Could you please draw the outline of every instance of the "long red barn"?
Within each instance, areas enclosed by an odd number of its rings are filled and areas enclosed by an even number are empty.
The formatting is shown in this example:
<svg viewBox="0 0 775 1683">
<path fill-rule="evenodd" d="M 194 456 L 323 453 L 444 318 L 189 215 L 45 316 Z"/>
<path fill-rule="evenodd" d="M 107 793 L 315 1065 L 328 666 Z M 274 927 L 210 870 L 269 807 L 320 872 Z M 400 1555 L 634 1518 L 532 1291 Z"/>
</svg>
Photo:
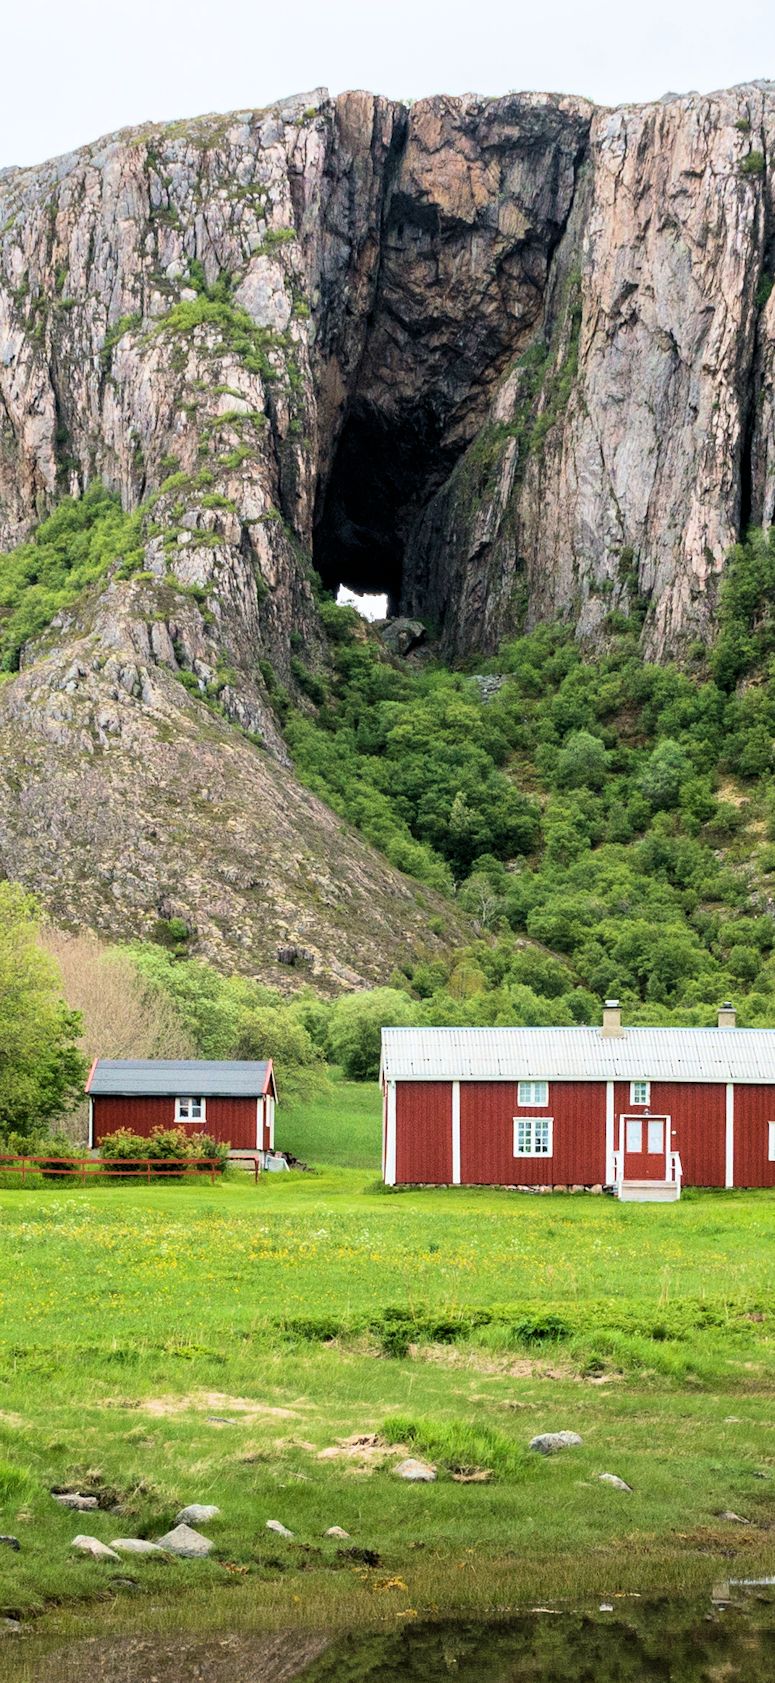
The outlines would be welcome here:
<svg viewBox="0 0 775 1683">
<path fill-rule="evenodd" d="M 97 1060 L 93 1064 L 86 1086 L 89 1103 L 89 1145 L 96 1148 L 107 1135 L 126 1128 L 147 1138 L 155 1127 L 181 1127 L 192 1134 L 201 1133 L 230 1144 L 233 1151 L 265 1151 L 274 1149 L 275 1104 L 277 1095 L 271 1059 L 262 1061 L 146 1060 Z"/>
<path fill-rule="evenodd" d="M 737 1029 L 733 1007 L 722 1006 L 716 1028 L 623 1027 L 617 1001 L 607 1001 L 601 1028 L 385 1028 L 382 1035 L 383 1173 L 386 1184 L 477 1185 L 611 1189 L 623 1200 L 670 1200 L 679 1197 L 682 1183 L 697 1187 L 775 1187 L 775 1029 Z"/>
</svg>

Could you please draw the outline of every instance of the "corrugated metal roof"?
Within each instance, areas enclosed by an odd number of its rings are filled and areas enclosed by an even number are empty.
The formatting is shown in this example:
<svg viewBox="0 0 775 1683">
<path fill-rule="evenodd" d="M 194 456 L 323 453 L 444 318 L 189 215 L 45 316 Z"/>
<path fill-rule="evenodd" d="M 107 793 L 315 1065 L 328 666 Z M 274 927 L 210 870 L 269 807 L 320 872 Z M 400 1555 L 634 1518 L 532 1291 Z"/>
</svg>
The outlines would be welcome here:
<svg viewBox="0 0 775 1683">
<path fill-rule="evenodd" d="M 96 1063 L 86 1088 L 92 1095 L 223 1096 L 258 1097 L 264 1093 L 270 1077 L 271 1061 L 131 1060 L 113 1060 L 99 1059 Z"/>
<path fill-rule="evenodd" d="M 680 1080 L 703 1082 L 775 1083 L 775 1029 L 651 1027 L 626 1027 L 621 1037 L 603 1036 L 600 1027 L 421 1028 L 384 1028 L 382 1034 L 382 1068 L 385 1079 L 461 1079 L 474 1080 L 563 1079 Z"/>
</svg>

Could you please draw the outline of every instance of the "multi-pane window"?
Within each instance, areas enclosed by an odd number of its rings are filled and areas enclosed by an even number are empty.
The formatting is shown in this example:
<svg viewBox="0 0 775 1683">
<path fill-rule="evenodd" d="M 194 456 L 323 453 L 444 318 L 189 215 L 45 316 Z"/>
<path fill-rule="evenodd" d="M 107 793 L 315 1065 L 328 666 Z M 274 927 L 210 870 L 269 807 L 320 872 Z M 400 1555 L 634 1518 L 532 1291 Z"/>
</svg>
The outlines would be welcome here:
<svg viewBox="0 0 775 1683">
<path fill-rule="evenodd" d="M 203 1097 L 177 1097 L 176 1102 L 175 1120 L 179 1122 L 201 1122 L 205 1120 L 205 1101 Z"/>
<path fill-rule="evenodd" d="M 518 1093 L 517 1102 L 520 1107 L 546 1106 L 548 1100 L 548 1083 L 544 1080 L 523 1080 L 518 1082 Z"/>
<path fill-rule="evenodd" d="M 532 1117 L 528 1118 L 514 1118 L 514 1155 L 518 1157 L 548 1157 L 552 1155 L 552 1119 L 544 1117 Z"/>
<path fill-rule="evenodd" d="M 650 1100 L 650 1083 L 644 1080 L 632 1081 L 630 1087 L 630 1102 L 634 1104 L 643 1105 L 649 1104 Z"/>
</svg>

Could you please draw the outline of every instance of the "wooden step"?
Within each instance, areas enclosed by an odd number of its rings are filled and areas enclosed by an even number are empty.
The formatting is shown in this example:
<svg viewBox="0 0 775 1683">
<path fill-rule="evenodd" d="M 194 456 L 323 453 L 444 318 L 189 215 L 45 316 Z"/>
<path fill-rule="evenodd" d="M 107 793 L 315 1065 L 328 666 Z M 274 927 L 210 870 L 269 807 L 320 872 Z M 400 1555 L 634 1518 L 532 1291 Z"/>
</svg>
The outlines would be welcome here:
<svg viewBox="0 0 775 1683">
<path fill-rule="evenodd" d="M 624 1180 L 620 1185 L 618 1195 L 621 1202 L 668 1202 L 677 1201 L 680 1196 L 680 1187 L 675 1181 L 655 1180 Z"/>
</svg>

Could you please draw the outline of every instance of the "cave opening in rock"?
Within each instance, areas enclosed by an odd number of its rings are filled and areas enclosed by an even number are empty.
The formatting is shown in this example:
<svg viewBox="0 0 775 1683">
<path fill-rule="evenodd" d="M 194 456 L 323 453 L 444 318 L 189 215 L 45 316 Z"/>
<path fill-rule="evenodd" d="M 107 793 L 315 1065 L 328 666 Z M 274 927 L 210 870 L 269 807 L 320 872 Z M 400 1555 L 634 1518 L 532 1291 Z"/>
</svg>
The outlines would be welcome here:
<svg viewBox="0 0 775 1683">
<path fill-rule="evenodd" d="M 397 416 L 389 415 L 369 401 L 355 400 L 343 427 L 319 508 L 314 537 L 314 563 L 325 588 L 336 596 L 342 586 L 360 598 L 387 597 L 387 616 L 393 617 L 401 611 L 407 543 L 419 512 L 450 471 L 453 462 L 440 443 L 438 423 L 431 409 L 420 409 L 415 405 Z"/>
</svg>

